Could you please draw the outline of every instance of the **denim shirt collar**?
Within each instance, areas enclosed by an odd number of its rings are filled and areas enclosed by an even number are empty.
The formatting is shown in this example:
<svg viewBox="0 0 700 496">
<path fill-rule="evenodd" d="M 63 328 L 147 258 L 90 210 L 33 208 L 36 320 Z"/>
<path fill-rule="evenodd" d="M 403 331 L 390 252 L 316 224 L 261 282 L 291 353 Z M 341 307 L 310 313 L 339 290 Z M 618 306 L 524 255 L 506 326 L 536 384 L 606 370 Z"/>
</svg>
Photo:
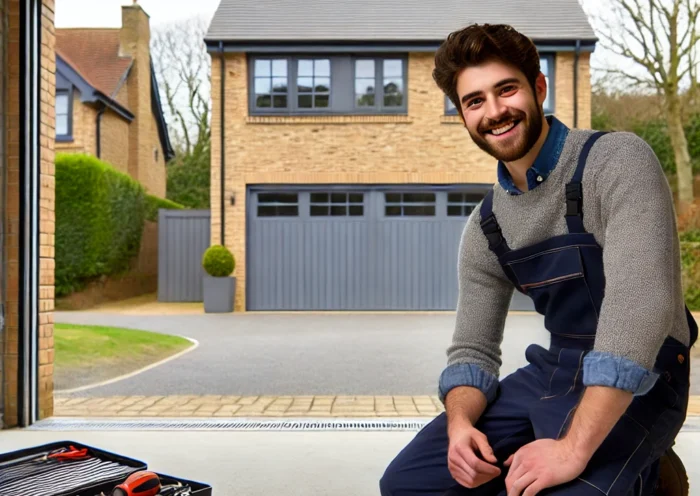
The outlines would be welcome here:
<svg viewBox="0 0 700 496">
<path fill-rule="evenodd" d="M 569 128 L 554 116 L 548 116 L 546 118 L 550 126 L 547 137 L 541 149 L 532 166 L 527 170 L 526 174 L 528 189 L 533 189 L 546 180 L 556 166 L 560 156 L 565 141 L 569 132 Z M 523 194 L 515 185 L 509 172 L 503 162 L 499 161 L 497 170 L 498 174 L 498 181 L 503 188 L 509 193 L 513 195 Z"/>
</svg>

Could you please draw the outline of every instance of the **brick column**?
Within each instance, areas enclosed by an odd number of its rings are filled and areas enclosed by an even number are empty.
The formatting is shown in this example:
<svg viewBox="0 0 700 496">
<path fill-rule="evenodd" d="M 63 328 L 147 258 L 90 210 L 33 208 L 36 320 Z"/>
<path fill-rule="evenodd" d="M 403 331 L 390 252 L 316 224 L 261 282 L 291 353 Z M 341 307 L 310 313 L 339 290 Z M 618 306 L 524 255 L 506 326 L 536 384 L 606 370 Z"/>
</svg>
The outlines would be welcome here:
<svg viewBox="0 0 700 496">
<path fill-rule="evenodd" d="M 39 371 L 39 419 L 53 416 L 53 391 L 54 387 L 53 374 L 54 352 L 53 325 L 54 293 L 54 275 L 55 263 L 54 259 L 55 231 L 55 187 L 54 154 L 55 132 L 55 75 L 56 71 L 54 22 L 55 0 L 43 0 L 42 13 L 41 82 L 41 117 L 40 156 L 41 177 L 40 202 L 40 244 L 39 305 L 39 348 L 40 352 Z"/>
<path fill-rule="evenodd" d="M 5 49 L 8 79 L 7 91 L 4 96 L 6 133 L 5 165 L 7 169 L 5 208 L 5 242 L 3 247 L 6 264 L 4 276 L 6 280 L 4 341 L 2 350 L 4 365 L 4 428 L 18 425 L 18 375 L 20 276 L 19 253 L 20 219 L 21 160 L 20 151 L 20 45 L 23 28 L 20 24 L 21 0 L 5 0 L 9 18 Z M 54 207 L 54 173 L 53 156 L 55 133 L 55 75 L 54 0 L 43 0 L 42 11 L 41 83 L 40 164 L 41 168 L 40 185 L 40 313 L 38 334 L 40 358 L 39 377 L 39 401 L 40 419 L 53 414 L 53 355 Z"/>
</svg>

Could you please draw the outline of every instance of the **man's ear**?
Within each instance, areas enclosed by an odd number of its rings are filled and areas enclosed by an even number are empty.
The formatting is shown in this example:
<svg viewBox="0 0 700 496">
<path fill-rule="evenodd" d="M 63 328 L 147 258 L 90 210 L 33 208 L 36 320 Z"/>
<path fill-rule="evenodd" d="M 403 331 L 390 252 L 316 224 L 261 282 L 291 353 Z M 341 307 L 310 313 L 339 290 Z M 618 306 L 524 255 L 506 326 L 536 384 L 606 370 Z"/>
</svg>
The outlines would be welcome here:
<svg viewBox="0 0 700 496">
<path fill-rule="evenodd" d="M 546 99 L 548 90 L 546 78 L 541 71 L 537 76 L 535 84 L 536 94 L 536 99 L 539 105 L 543 105 L 543 104 Z"/>
</svg>

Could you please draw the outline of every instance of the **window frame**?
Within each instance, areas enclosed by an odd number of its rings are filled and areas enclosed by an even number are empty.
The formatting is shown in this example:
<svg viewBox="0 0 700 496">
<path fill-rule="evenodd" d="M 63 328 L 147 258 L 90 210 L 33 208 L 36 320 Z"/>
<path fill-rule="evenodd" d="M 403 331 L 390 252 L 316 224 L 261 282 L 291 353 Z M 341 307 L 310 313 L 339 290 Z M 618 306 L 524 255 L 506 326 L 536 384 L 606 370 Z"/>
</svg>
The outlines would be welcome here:
<svg viewBox="0 0 700 496">
<path fill-rule="evenodd" d="M 369 54 L 354 56 L 351 58 L 352 70 L 352 75 L 351 79 L 352 89 L 353 113 L 373 115 L 376 114 L 406 114 L 408 105 L 407 99 L 408 95 L 408 58 L 403 54 L 398 54 L 394 56 L 388 54 L 384 55 L 376 55 Z M 357 104 L 355 86 L 357 78 L 356 68 L 358 60 L 371 60 L 375 62 L 375 105 L 372 107 L 359 107 Z M 384 60 L 401 60 L 402 67 L 403 100 L 401 106 L 387 107 L 384 104 Z"/>
<path fill-rule="evenodd" d="M 60 134 L 56 131 L 55 139 L 59 142 L 69 142 L 73 141 L 73 91 L 66 89 L 56 89 L 55 101 L 61 96 L 67 97 L 67 134 Z M 55 111 L 55 117 L 58 121 L 58 113 Z"/>
<path fill-rule="evenodd" d="M 549 115 L 554 114 L 556 106 L 556 95 L 554 83 L 556 81 L 555 74 L 556 69 L 555 64 L 555 53 L 551 52 L 545 52 L 540 54 L 540 60 L 547 59 L 548 73 L 544 75 L 548 78 L 548 85 L 547 89 L 550 102 L 550 106 L 549 108 L 543 105 L 543 110 L 545 115 Z M 459 116 L 457 108 L 450 108 L 451 100 L 444 94 L 444 115 L 449 116 Z"/>
<path fill-rule="evenodd" d="M 316 53 L 302 54 L 251 54 L 248 58 L 248 116 L 294 116 L 325 115 L 408 115 L 408 54 L 404 53 L 390 54 L 386 53 L 370 54 L 322 54 Z M 298 64 L 299 60 L 330 60 L 329 108 L 302 108 L 298 106 Z M 287 64 L 287 107 L 283 108 L 256 107 L 255 79 L 256 81 L 255 66 L 258 60 L 285 60 Z M 356 60 L 375 60 L 375 107 L 358 107 L 355 96 Z M 383 86 L 384 60 L 401 60 L 402 69 L 403 98 L 401 107 L 384 107 L 384 90 Z M 334 104 L 338 107 L 338 100 L 347 106 L 336 110 Z"/>
</svg>

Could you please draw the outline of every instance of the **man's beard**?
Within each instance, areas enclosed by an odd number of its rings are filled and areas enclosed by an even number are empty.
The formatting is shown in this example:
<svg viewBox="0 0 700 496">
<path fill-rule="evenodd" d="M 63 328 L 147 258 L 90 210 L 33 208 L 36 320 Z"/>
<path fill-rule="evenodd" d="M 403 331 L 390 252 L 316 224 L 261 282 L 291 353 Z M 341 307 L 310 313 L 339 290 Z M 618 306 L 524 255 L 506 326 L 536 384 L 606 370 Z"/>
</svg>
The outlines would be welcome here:
<svg viewBox="0 0 700 496">
<path fill-rule="evenodd" d="M 510 110 L 498 120 L 487 119 L 479 124 L 476 134 L 468 129 L 471 137 L 478 147 L 498 160 L 505 162 L 512 162 L 525 156 L 532 148 L 540 137 L 542 130 L 542 109 L 535 104 L 526 113 L 519 110 Z M 513 121 L 518 122 L 516 131 L 520 135 L 513 139 L 506 138 L 500 143 L 494 143 L 482 134 L 489 130 L 500 127 Z"/>
</svg>

